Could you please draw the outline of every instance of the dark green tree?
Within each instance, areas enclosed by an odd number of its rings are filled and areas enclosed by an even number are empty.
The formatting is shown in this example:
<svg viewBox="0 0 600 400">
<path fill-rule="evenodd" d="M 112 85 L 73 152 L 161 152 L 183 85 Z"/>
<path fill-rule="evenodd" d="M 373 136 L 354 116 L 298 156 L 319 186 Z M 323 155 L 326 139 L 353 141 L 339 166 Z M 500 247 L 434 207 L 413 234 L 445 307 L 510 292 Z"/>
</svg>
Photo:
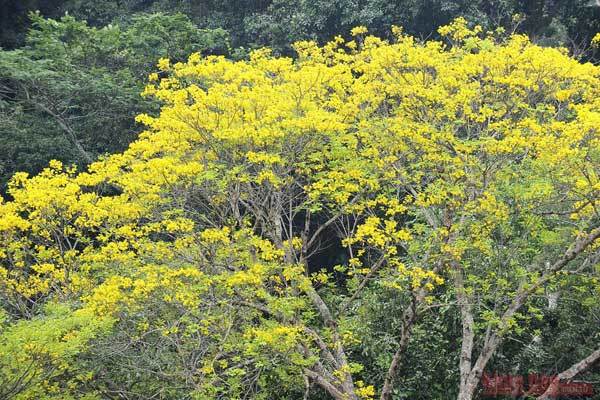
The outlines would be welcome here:
<svg viewBox="0 0 600 400">
<path fill-rule="evenodd" d="M 141 14 L 132 17 L 121 26 L 111 25 L 101 28 L 91 27 L 71 16 L 64 16 L 60 20 L 46 19 L 39 14 L 31 14 L 33 26 L 27 37 L 26 45 L 19 49 L 0 52 L 0 187 L 4 187 L 7 180 L 14 172 L 22 170 L 32 173 L 39 171 L 51 158 L 84 166 L 99 155 L 122 150 L 137 134 L 134 116 L 143 111 L 152 111 L 155 103 L 140 97 L 147 76 L 161 56 L 176 60 L 183 60 L 193 52 L 224 54 L 229 51 L 228 36 L 223 30 L 199 30 L 185 15 Z"/>
</svg>

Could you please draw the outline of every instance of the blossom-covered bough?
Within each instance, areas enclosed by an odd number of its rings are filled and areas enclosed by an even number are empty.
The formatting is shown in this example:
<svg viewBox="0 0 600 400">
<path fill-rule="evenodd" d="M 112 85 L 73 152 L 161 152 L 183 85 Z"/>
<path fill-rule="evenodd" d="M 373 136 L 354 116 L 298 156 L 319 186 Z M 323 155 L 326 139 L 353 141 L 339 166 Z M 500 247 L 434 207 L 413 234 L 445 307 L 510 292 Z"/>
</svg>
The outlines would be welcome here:
<svg viewBox="0 0 600 400">
<path fill-rule="evenodd" d="M 144 94 L 164 102 L 159 116 L 140 115 L 137 120 L 148 128 L 124 153 L 105 157 L 80 174 L 55 162 L 37 177 L 14 176 L 9 199 L 0 205 L 0 290 L 5 319 L 0 346 L 2 363 L 11 355 L 17 357 L 16 367 L 2 369 L 0 378 L 28 399 L 41 393 L 52 399 L 84 393 L 91 398 L 130 394 L 179 398 L 263 398 L 306 396 L 319 389 L 335 399 L 391 398 L 413 328 L 433 301 L 455 301 L 462 323 L 459 375 L 459 400 L 473 399 L 483 371 L 508 334 L 527 327 L 531 298 L 552 285 L 598 285 L 594 273 L 600 234 L 600 68 L 571 59 L 564 50 L 536 46 L 523 36 L 469 29 L 461 18 L 439 31 L 447 40 L 421 43 L 396 28 L 391 43 L 365 34 L 365 28 L 356 28 L 350 41 L 337 38 L 322 47 L 312 42 L 296 43 L 297 59 L 272 57 L 268 50 L 256 50 L 246 62 L 193 54 L 186 63 L 159 62 L 160 74 L 152 74 Z M 411 299 L 396 320 L 385 368 L 375 374 L 364 369 L 358 325 L 365 323 L 364 306 L 391 292 Z M 336 265 L 314 265 L 330 241 L 341 243 L 347 261 Z M 27 346 L 15 338 L 30 325 L 37 335 Z M 57 315 L 67 315 L 68 325 L 54 335 Z M 90 358 L 102 366 L 102 373 L 90 366 Z"/>
</svg>

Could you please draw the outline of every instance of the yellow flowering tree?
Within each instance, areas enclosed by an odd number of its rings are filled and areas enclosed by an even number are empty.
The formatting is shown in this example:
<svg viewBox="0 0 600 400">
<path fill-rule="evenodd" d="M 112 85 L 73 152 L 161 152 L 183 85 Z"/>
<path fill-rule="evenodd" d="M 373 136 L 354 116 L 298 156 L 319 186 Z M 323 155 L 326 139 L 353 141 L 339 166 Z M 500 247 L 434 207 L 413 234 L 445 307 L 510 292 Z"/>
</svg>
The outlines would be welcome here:
<svg viewBox="0 0 600 400">
<path fill-rule="evenodd" d="M 81 174 L 54 162 L 38 177 L 14 176 L 9 193 L 12 199 L 0 204 L 0 264 L 2 303 L 9 325 L 32 326 L 51 300 L 71 304 L 77 312 L 113 324 L 113 335 L 106 340 L 99 329 L 85 336 L 90 358 L 95 359 L 110 375 L 72 357 L 64 362 L 95 377 L 72 383 L 92 396 L 115 395 L 121 390 L 178 399 L 182 390 L 199 398 L 272 398 L 271 387 L 288 396 L 309 395 L 316 385 L 334 399 L 392 398 L 402 360 L 416 323 L 431 301 L 453 298 L 462 320 L 459 400 L 472 399 L 485 366 L 512 330 L 527 329 L 531 296 L 553 284 L 564 271 L 592 272 L 600 235 L 598 208 L 600 199 L 599 68 L 573 60 L 562 50 L 535 46 L 524 37 L 471 29 L 460 19 L 439 31 L 448 41 L 421 43 L 395 29 L 392 43 L 368 35 L 365 27 L 354 28 L 350 42 L 338 37 L 322 47 L 312 42 L 296 43 L 297 59 L 272 57 L 268 50 L 257 50 L 244 62 L 193 54 L 185 64 L 161 60 L 144 93 L 163 102 L 159 116 L 139 115 L 137 119 L 148 128 L 124 153 L 106 157 Z M 366 381 L 357 326 L 365 294 L 376 301 L 385 289 L 411 298 L 398 320 L 384 368 L 373 381 Z M 321 256 L 333 244 L 343 252 L 340 263 L 323 263 Z"/>
</svg>

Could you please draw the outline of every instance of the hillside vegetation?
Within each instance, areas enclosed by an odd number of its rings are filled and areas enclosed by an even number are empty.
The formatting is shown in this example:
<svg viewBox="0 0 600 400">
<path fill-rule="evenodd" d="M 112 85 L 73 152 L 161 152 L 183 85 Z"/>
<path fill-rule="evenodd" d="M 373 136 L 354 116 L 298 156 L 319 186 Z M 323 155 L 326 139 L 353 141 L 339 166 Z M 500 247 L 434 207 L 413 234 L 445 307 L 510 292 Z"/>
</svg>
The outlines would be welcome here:
<svg viewBox="0 0 600 400">
<path fill-rule="evenodd" d="M 63 138 L 87 167 L 77 168 L 69 160 L 53 160 L 37 174 L 15 173 L 0 208 L 0 398 L 7 399 L 469 399 L 480 398 L 482 373 L 492 371 L 523 375 L 534 372 L 598 381 L 600 294 L 600 67 L 574 59 L 565 48 L 541 47 L 525 35 L 487 29 L 458 18 L 438 29 L 439 40 L 420 41 L 396 26 L 382 39 L 360 26 L 323 44 L 308 40 L 295 42 L 293 58 L 263 47 L 235 59 L 225 33 L 199 29 L 182 16 L 146 15 L 123 27 L 92 28 L 68 16 L 57 22 L 36 16 L 25 48 L 1 53 L 12 74 L 0 83 L 14 89 L 4 121 L 26 137 L 52 131 L 48 146 Z M 149 27 L 167 22 L 178 29 L 173 42 L 139 43 Z M 141 133 L 134 139 L 136 128 L 119 106 L 134 104 Z M 160 58 L 155 69 L 143 57 L 165 50 L 171 57 Z M 133 97 L 147 72 L 142 98 Z M 62 92 L 81 100 L 61 104 Z M 35 71 L 17 66 L 35 64 Z"/>
</svg>

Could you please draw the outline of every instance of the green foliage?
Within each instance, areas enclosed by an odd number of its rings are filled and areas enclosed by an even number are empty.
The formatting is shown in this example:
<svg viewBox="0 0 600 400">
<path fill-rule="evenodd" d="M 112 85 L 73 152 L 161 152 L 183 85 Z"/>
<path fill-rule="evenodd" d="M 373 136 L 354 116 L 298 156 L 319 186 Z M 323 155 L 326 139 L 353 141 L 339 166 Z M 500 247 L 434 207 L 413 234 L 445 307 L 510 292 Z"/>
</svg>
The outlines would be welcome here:
<svg viewBox="0 0 600 400">
<path fill-rule="evenodd" d="M 70 16 L 64 16 L 59 20 L 45 19 L 39 14 L 31 14 L 33 26 L 27 37 L 26 46 L 18 50 L 0 51 L 0 68 L 2 75 L 0 82 L 0 191 L 4 191 L 7 180 L 16 171 L 38 172 L 51 158 L 84 166 L 99 155 L 123 150 L 135 137 L 138 131 L 133 117 L 143 110 L 148 111 L 155 109 L 155 103 L 140 96 L 146 78 L 160 57 L 169 57 L 174 60 L 184 60 L 190 52 L 221 53 L 229 52 L 227 33 L 221 30 L 199 30 L 184 15 L 142 14 L 134 16 L 123 27 L 110 25 L 103 28 L 94 28 Z"/>
<path fill-rule="evenodd" d="M 91 377 L 79 364 L 78 360 L 87 349 L 90 341 L 108 333 L 113 323 L 110 318 L 98 318 L 92 314 L 80 311 L 72 311 L 68 306 L 50 303 L 46 305 L 42 314 L 26 321 L 21 321 L 11 324 L 4 312 L 0 332 L 0 397 L 7 400 L 12 399 L 24 400 L 31 399 L 83 399 L 90 400 L 99 398 L 92 391 L 82 397 L 76 394 L 78 388 L 84 386 Z"/>
<path fill-rule="evenodd" d="M 179 13 L 171 15 L 159 14 L 136 14 L 127 20 L 123 22 L 122 46 L 130 68 L 134 68 L 140 81 L 153 69 L 157 59 L 165 57 L 175 61 L 184 61 L 191 53 L 200 52 L 205 55 L 226 55 L 230 53 L 228 33 L 222 29 L 199 29 L 184 15 Z"/>
<path fill-rule="evenodd" d="M 250 1 L 244 0 L 206 1 L 180 0 L 176 1 L 152 0 L 97 1 L 93 0 L 58 0 L 47 2 L 32 0 L 22 1 L 10 0 L 7 15 L 0 38 L 0 46 L 22 43 L 27 22 L 26 11 L 40 9 L 43 15 L 56 18 L 67 12 L 79 19 L 87 20 L 92 26 L 101 26 L 126 21 L 139 12 L 151 13 L 158 12 L 186 14 L 199 27 L 211 29 L 222 28 L 231 35 L 234 47 L 249 48 L 266 45 L 278 52 L 291 53 L 291 43 L 298 40 L 311 39 L 326 41 L 341 32 L 347 32 L 354 26 L 365 25 L 374 33 L 385 36 L 392 25 L 403 26 L 407 32 L 422 38 L 435 36 L 437 27 L 444 24 L 461 15 L 487 29 L 502 26 L 510 31 L 514 29 L 526 33 L 540 43 L 569 46 L 578 53 L 588 50 L 591 37 L 600 29 L 600 9 L 591 0 L 541 0 L 527 1 L 505 0 L 492 1 L 486 0 L 396 0 L 392 1 L 374 0 L 337 0 L 333 1 L 283 0 L 270 0 Z"/>
</svg>

